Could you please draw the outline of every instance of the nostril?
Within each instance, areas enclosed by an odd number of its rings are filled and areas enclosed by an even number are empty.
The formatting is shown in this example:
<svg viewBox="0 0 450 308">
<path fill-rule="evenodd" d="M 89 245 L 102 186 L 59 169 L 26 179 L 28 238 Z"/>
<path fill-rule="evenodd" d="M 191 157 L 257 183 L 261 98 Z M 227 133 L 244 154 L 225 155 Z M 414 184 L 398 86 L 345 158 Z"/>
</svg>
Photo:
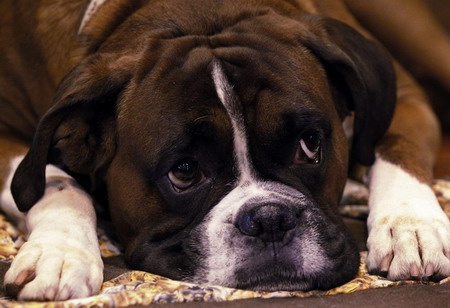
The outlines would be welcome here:
<svg viewBox="0 0 450 308">
<path fill-rule="evenodd" d="M 296 227 L 299 215 L 284 212 L 281 214 L 279 228 L 282 231 L 288 231 Z"/>
<path fill-rule="evenodd" d="M 254 217 L 254 213 L 249 213 L 245 215 L 244 215 L 242 220 L 238 227 L 238 228 L 243 234 L 251 236 L 256 236 L 262 233 L 262 227 L 258 219 Z"/>
</svg>

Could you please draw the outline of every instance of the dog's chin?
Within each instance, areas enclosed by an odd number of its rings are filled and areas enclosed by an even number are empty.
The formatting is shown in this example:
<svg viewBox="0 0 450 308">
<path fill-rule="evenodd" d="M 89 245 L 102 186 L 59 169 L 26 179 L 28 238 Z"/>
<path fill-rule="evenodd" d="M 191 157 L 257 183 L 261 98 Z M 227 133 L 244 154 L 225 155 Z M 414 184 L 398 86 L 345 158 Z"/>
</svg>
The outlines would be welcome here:
<svg viewBox="0 0 450 308">
<path fill-rule="evenodd" d="M 319 277 L 310 277 L 298 276 L 293 273 L 288 273 L 282 274 L 279 272 L 274 272 L 268 271 L 263 273 L 258 273 L 237 279 L 235 288 L 240 289 L 265 292 L 284 291 L 290 291 L 288 292 L 299 291 L 306 292 L 312 290 L 326 290 L 340 285 L 346 282 L 348 280 L 337 281 L 331 277 L 330 281 L 324 274 Z"/>
<path fill-rule="evenodd" d="M 238 282 L 236 288 L 239 289 L 257 291 L 264 292 L 287 291 L 308 291 L 314 289 L 314 287 L 311 282 L 307 282 L 299 278 L 277 277 L 273 276 L 269 277 L 261 276 L 250 277 L 248 280 Z"/>
<path fill-rule="evenodd" d="M 359 265 L 359 253 L 352 253 L 333 260 L 328 260 L 330 264 L 312 273 L 310 269 L 306 271 L 293 263 L 286 261 L 269 262 L 261 263 L 255 266 L 245 266 L 236 271 L 234 276 L 236 285 L 234 287 L 241 289 L 270 292 L 275 291 L 296 291 L 327 290 L 341 285 L 349 281 L 356 276 Z"/>
<path fill-rule="evenodd" d="M 315 288 L 316 286 L 311 279 L 309 279 L 298 274 L 296 270 L 290 266 L 272 265 L 264 268 L 249 270 L 248 268 L 240 270 L 236 273 L 236 288 L 248 290 L 269 292 L 274 291 L 307 291 Z"/>
</svg>

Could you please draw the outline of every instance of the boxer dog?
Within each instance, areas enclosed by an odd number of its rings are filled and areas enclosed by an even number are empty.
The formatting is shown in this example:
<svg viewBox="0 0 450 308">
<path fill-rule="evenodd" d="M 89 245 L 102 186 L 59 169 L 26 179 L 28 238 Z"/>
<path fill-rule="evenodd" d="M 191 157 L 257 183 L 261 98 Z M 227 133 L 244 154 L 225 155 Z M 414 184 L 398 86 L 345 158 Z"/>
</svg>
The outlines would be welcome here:
<svg viewBox="0 0 450 308">
<path fill-rule="evenodd" d="M 368 266 L 371 271 L 384 273 L 391 279 L 450 276 L 450 226 L 430 187 L 434 154 L 439 142 L 439 128 L 421 90 L 355 20 L 341 1 L 281 0 L 118 0 L 24 1 L 5 0 L 1 2 L 0 135 L 2 185 L 1 204 L 5 212 L 29 235 L 27 241 L 21 248 L 5 277 L 6 291 L 22 300 L 61 300 L 97 294 L 101 285 L 103 267 L 96 236 L 96 215 L 92 200 L 97 199 L 109 212 L 124 249 L 127 263 L 134 268 L 186 281 L 265 291 L 327 289 L 340 285 L 356 276 L 360 256 L 336 209 L 351 165 L 372 166 L 367 178 L 370 191 Z M 350 118 L 354 119 L 351 140 L 344 134 L 343 121 Z"/>
</svg>

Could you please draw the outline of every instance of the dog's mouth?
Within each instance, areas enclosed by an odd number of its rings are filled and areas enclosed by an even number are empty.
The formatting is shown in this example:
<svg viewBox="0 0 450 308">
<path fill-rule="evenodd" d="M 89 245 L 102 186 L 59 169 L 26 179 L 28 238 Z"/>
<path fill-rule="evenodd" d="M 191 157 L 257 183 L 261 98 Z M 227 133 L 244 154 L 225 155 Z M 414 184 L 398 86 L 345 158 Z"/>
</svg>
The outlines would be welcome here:
<svg viewBox="0 0 450 308">
<path fill-rule="evenodd" d="M 260 253 L 246 258 L 245 262 L 241 263 L 234 273 L 236 288 L 249 290 L 270 292 L 273 291 L 309 291 L 315 289 L 324 290 L 339 286 L 353 278 L 356 274 L 359 263 L 359 255 L 351 243 L 344 242 L 331 248 L 329 244 L 326 253 L 318 254 L 314 254 L 314 257 L 309 257 L 308 253 L 302 255 L 300 247 L 283 246 L 276 249 L 276 253 L 272 250 L 270 253 L 266 251 L 259 251 Z"/>
<path fill-rule="evenodd" d="M 316 288 L 313 280 L 309 279 L 298 273 L 294 266 L 271 265 L 264 269 L 250 270 L 246 269 L 241 270 L 236 273 L 236 288 L 241 289 L 265 292 L 280 291 L 307 291 Z"/>
<path fill-rule="evenodd" d="M 356 275 L 355 268 L 347 263 L 343 259 L 337 267 L 335 263 L 332 269 L 324 269 L 322 272 L 313 274 L 303 273 L 301 269 L 297 268 L 293 265 L 268 264 L 263 267 L 254 268 L 248 267 L 239 269 L 235 275 L 235 288 L 248 290 L 268 292 L 277 291 L 295 291 L 326 290 L 340 285 L 348 281 Z"/>
</svg>

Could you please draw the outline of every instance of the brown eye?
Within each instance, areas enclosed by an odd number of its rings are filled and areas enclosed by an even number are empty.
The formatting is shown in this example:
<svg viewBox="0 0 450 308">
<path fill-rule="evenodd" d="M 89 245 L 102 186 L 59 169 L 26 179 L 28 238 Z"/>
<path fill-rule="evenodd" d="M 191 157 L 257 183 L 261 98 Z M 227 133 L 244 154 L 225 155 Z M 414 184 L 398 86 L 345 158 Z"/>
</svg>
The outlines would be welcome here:
<svg viewBox="0 0 450 308">
<path fill-rule="evenodd" d="M 181 192 L 203 181 L 205 178 L 199 167 L 197 162 L 189 161 L 185 161 L 187 162 L 182 162 L 176 165 L 170 170 L 168 174 L 168 178 L 176 192 Z"/>
<path fill-rule="evenodd" d="M 317 164 L 320 162 L 321 142 L 320 136 L 315 134 L 310 134 L 300 140 L 298 145 L 296 155 L 295 153 L 294 163 L 299 164 L 309 163 L 310 164 Z"/>
</svg>

